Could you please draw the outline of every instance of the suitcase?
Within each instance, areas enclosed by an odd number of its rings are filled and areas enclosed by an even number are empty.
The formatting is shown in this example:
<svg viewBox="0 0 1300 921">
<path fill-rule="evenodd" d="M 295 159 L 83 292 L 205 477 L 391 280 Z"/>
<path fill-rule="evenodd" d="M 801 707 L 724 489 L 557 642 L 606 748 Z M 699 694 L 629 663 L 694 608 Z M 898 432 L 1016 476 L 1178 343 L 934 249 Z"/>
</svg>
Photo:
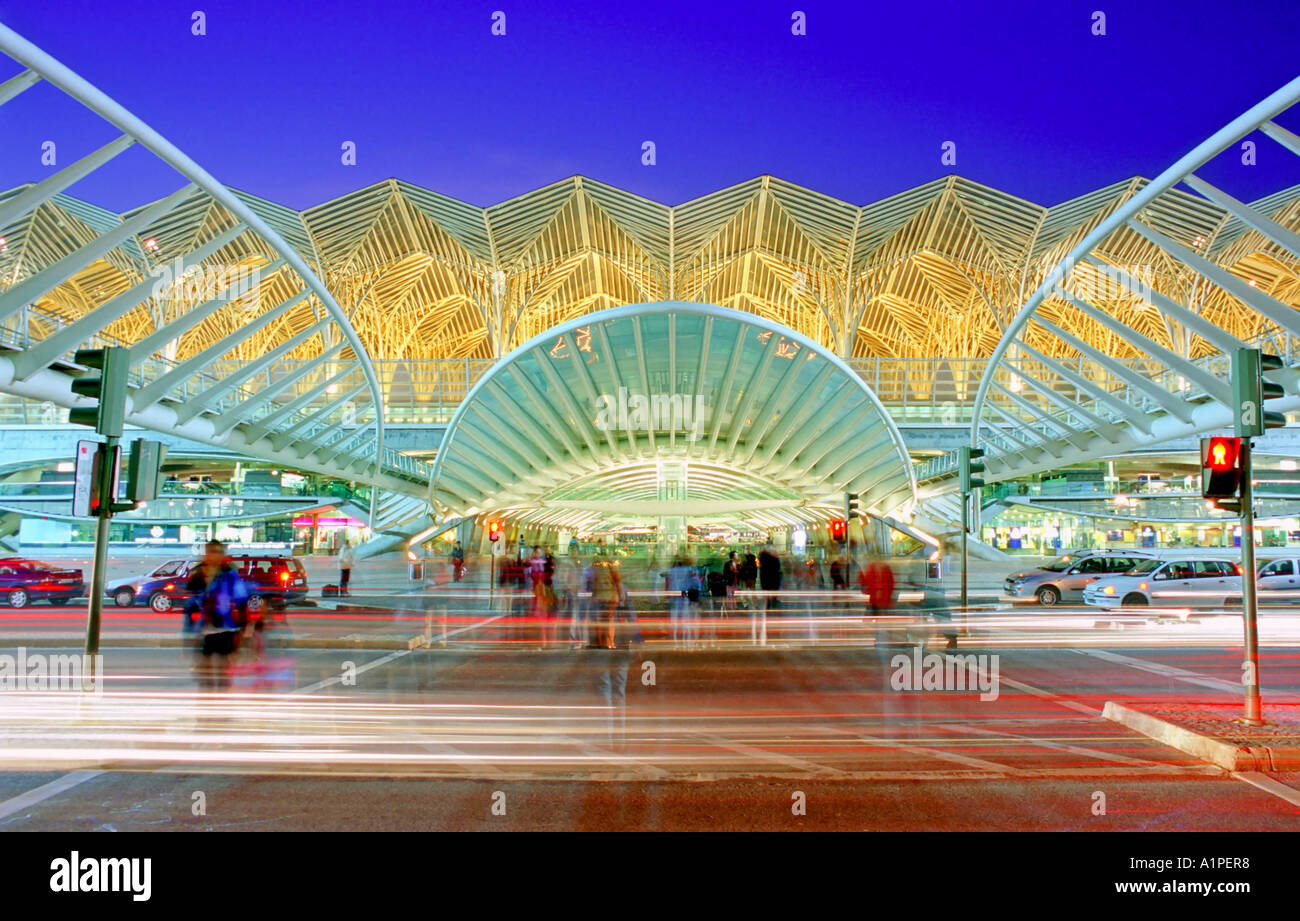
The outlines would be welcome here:
<svg viewBox="0 0 1300 921">
<path fill-rule="evenodd" d="M 336 597 L 340 597 L 340 590 L 338 585 L 334 584 L 328 584 L 322 587 L 322 597 L 327 598 Z"/>
</svg>

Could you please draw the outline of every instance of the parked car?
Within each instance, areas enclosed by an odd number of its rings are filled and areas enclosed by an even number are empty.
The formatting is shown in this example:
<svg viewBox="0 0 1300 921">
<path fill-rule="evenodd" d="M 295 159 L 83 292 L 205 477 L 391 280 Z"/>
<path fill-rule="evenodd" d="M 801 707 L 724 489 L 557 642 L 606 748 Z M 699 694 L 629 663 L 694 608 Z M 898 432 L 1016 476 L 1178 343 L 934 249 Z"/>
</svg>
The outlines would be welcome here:
<svg viewBox="0 0 1300 921">
<path fill-rule="evenodd" d="M 1064 555 L 1037 569 L 1014 573 L 1007 577 L 1004 586 L 1005 593 L 1018 598 L 1034 597 L 1042 606 L 1052 606 L 1063 601 L 1081 601 L 1084 587 L 1102 576 L 1126 572 L 1150 558 L 1147 554 L 1130 551 L 1082 551 Z"/>
<path fill-rule="evenodd" d="M 1259 603 L 1264 604 L 1292 604 L 1300 600 L 1300 557 L 1288 557 L 1263 561 L 1259 566 L 1257 583 Z"/>
<path fill-rule="evenodd" d="M 118 606 L 127 607 L 137 604 L 147 604 L 154 612 L 165 613 L 177 605 L 183 604 L 188 595 L 186 584 L 191 569 L 199 564 L 197 560 L 173 559 L 164 563 L 148 573 L 130 579 L 116 580 L 106 586 L 105 592 Z"/>
<path fill-rule="evenodd" d="M 281 607 L 305 599 L 309 591 L 305 570 L 300 560 L 290 557 L 249 556 L 232 556 L 230 561 L 247 583 L 250 592 L 249 609 L 255 612 L 263 609 L 268 604 L 274 607 Z"/>
<path fill-rule="evenodd" d="M 0 559 L 0 598 L 12 608 L 18 609 L 27 607 L 32 601 L 47 600 L 54 604 L 62 604 L 86 595 L 86 588 L 82 570 L 56 567 L 45 563 L 14 557 Z"/>
<path fill-rule="evenodd" d="M 1124 575 L 1100 578 L 1088 584 L 1083 593 L 1085 603 L 1104 608 L 1141 606 L 1200 607 L 1236 604 L 1240 602 L 1242 586 L 1240 565 L 1231 559 L 1200 559 L 1146 560 Z"/>
<path fill-rule="evenodd" d="M 231 556 L 230 563 L 247 582 L 250 594 L 249 609 L 258 612 L 267 604 L 278 607 L 303 599 L 308 593 L 306 574 L 301 562 L 293 558 L 251 555 Z M 115 582 L 106 589 L 106 594 L 122 607 L 146 603 L 154 612 L 163 613 L 184 605 L 189 598 L 188 581 L 193 570 L 201 564 L 199 560 L 176 559 L 168 561 L 149 573 L 134 579 Z"/>
</svg>

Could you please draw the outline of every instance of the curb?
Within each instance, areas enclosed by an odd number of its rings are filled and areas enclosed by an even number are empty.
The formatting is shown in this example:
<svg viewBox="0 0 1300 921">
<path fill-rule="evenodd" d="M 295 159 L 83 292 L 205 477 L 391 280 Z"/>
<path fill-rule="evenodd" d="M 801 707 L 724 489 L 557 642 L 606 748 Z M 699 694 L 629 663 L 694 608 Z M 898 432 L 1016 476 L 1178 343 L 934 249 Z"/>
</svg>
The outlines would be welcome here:
<svg viewBox="0 0 1300 921">
<path fill-rule="evenodd" d="M 1243 746 L 1206 736 L 1149 714 L 1134 710 L 1112 701 L 1107 701 L 1102 712 L 1103 718 L 1119 723 L 1156 741 L 1232 772 L 1271 771 L 1284 771 L 1300 769 L 1300 747 Z"/>
</svg>

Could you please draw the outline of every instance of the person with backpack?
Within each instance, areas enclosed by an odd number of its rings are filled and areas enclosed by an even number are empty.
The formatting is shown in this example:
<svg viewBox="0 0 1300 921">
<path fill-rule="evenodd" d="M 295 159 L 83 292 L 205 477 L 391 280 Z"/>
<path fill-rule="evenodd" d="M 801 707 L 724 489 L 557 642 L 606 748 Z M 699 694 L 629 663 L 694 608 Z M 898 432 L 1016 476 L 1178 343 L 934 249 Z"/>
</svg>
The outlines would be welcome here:
<svg viewBox="0 0 1300 921">
<path fill-rule="evenodd" d="M 193 570 L 187 583 L 191 598 L 186 611 L 197 611 L 202 637 L 200 648 L 200 683 L 206 689 L 221 691 L 229 687 L 229 658 L 238 648 L 240 635 L 248 621 L 248 604 L 250 593 L 243 579 L 227 559 L 224 544 L 216 539 L 206 543 L 203 561 Z"/>
</svg>

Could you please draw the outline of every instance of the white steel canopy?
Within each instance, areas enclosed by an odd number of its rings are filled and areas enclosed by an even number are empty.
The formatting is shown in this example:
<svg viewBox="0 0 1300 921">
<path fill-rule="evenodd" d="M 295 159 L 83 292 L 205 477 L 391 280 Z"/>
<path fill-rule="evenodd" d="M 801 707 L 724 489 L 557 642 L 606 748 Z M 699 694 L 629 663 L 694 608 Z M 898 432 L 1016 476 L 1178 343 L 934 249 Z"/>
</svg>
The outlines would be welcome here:
<svg viewBox="0 0 1300 921">
<path fill-rule="evenodd" d="M 911 463 L 898 430 L 868 386 L 843 361 L 807 337 L 755 315 L 708 304 L 669 301 L 611 308 L 564 323 L 522 344 L 483 375 L 453 416 L 436 460 L 431 496 L 442 516 L 466 516 L 488 511 L 554 509 L 601 517 L 725 514 L 731 501 L 735 517 L 772 524 L 816 518 L 795 510 L 840 505 L 844 493 L 858 493 L 862 510 L 885 515 L 915 500 L 915 482 Z"/>
<path fill-rule="evenodd" d="M 1284 354 L 1287 368 L 1276 376 L 1286 393 L 1267 407 L 1279 411 L 1300 410 L 1300 352 L 1291 346 L 1300 334 L 1295 285 L 1300 273 L 1300 185 L 1247 204 L 1195 174 L 1210 160 L 1257 131 L 1270 141 L 1269 156 L 1300 155 L 1300 137 L 1273 120 L 1300 100 L 1298 77 L 1209 137 L 1084 234 L 1045 277 L 1007 327 L 982 377 L 974 406 L 971 441 L 988 446 L 987 482 L 1110 456 L 1231 425 L 1233 417 L 1229 356 L 1244 345 Z M 1085 341 L 1069 329 L 1082 316 L 1111 331 L 1116 344 L 1110 352 Z M 1172 348 L 1139 331 L 1154 317 L 1165 325 Z M 1243 147 L 1253 156 L 1255 140 Z M 1121 361 L 1114 350 L 1133 356 Z"/>
</svg>

